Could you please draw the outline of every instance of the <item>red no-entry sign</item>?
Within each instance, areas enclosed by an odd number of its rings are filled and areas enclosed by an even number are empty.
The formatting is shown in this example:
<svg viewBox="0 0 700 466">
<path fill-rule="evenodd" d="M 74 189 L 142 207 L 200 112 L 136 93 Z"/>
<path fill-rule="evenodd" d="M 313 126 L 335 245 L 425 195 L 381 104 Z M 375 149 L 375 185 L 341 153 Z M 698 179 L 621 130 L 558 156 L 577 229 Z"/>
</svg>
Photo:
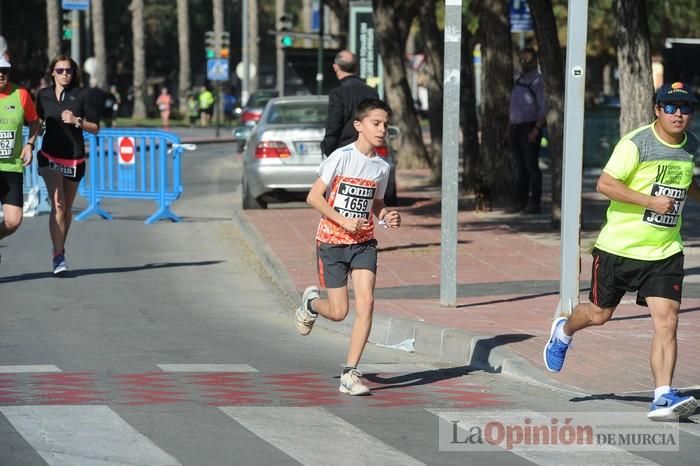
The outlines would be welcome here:
<svg viewBox="0 0 700 466">
<path fill-rule="evenodd" d="M 133 165 L 135 162 L 135 143 L 134 138 L 130 137 L 122 137 L 118 139 L 118 145 L 119 163 L 122 165 Z"/>
</svg>

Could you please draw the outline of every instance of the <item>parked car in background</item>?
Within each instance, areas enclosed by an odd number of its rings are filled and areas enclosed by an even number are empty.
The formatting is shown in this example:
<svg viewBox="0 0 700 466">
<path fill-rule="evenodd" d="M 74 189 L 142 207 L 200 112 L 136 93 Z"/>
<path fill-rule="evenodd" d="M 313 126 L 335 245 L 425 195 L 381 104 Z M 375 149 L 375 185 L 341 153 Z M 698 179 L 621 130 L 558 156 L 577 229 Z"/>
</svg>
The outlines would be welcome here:
<svg viewBox="0 0 700 466">
<path fill-rule="evenodd" d="M 325 126 L 328 104 L 328 96 L 291 96 L 272 98 L 267 104 L 258 123 L 253 129 L 249 137 L 243 156 L 242 193 L 242 205 L 244 209 L 265 209 L 269 203 L 305 200 L 309 190 L 317 177 L 317 170 L 324 157 L 319 146 L 325 134 Z M 391 174 L 385 197 L 386 204 L 395 204 L 396 197 L 395 164 L 392 150 L 388 147 L 377 151 L 378 155 L 386 157 L 391 166 Z M 397 134 L 398 129 L 391 127 L 389 136 Z"/>
<path fill-rule="evenodd" d="M 240 120 L 243 125 L 253 125 L 258 122 L 265 106 L 270 99 L 278 96 L 278 91 L 273 89 L 259 89 L 251 94 L 244 108 L 242 108 Z"/>
</svg>

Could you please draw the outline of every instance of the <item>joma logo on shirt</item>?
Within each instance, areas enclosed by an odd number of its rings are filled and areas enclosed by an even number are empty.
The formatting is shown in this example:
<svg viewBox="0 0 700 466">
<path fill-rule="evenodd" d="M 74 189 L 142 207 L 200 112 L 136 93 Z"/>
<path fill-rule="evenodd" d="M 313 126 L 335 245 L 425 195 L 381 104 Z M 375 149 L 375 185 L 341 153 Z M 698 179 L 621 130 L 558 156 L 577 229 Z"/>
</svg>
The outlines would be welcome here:
<svg viewBox="0 0 700 466">
<path fill-rule="evenodd" d="M 643 215 L 643 222 L 652 225 L 662 227 L 675 227 L 678 223 L 684 204 L 687 193 L 687 189 L 678 188 L 654 183 L 651 190 L 651 196 L 664 196 L 673 199 L 674 203 L 673 211 L 665 214 L 660 214 L 650 209 L 646 209 Z"/>
<path fill-rule="evenodd" d="M 374 188 L 370 188 L 364 187 L 343 183 L 341 183 L 339 187 L 338 193 L 345 196 L 360 197 L 360 198 L 371 199 L 374 197 Z"/>
<path fill-rule="evenodd" d="M 9 105 L 5 105 L 5 111 L 15 111 L 17 106 L 8 104 Z"/>
</svg>

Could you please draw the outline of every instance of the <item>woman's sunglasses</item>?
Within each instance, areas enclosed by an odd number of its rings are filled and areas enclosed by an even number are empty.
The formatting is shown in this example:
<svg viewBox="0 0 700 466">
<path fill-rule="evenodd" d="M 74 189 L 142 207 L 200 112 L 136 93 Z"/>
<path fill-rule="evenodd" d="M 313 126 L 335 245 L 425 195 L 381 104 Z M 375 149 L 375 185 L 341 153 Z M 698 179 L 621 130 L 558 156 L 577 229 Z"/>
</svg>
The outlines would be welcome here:
<svg viewBox="0 0 700 466">
<path fill-rule="evenodd" d="M 694 108 L 692 104 L 675 104 L 670 103 L 666 104 L 660 105 L 664 113 L 674 115 L 679 108 L 682 115 L 688 115 L 693 114 Z"/>
<path fill-rule="evenodd" d="M 54 72 L 59 75 L 65 74 L 72 75 L 73 73 L 73 72 L 72 68 L 56 68 L 55 67 Z"/>
</svg>

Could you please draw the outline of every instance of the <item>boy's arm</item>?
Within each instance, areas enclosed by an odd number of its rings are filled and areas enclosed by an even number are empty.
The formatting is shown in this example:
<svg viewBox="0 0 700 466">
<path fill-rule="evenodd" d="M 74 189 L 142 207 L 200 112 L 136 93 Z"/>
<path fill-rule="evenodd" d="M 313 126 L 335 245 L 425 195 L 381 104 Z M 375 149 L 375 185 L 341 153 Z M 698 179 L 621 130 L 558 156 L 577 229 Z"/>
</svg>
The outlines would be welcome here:
<svg viewBox="0 0 700 466">
<path fill-rule="evenodd" d="M 383 222 L 389 227 L 394 228 L 400 228 L 401 219 L 400 215 L 398 211 L 394 210 L 389 211 L 386 207 L 383 199 L 374 199 L 372 210 L 375 215 L 379 220 Z"/>
<path fill-rule="evenodd" d="M 312 186 L 307 196 L 306 203 L 327 218 L 340 226 L 348 232 L 356 232 L 360 230 L 367 224 L 366 220 L 359 218 L 346 218 L 333 209 L 328 203 L 325 198 L 325 194 L 327 186 L 320 177 L 315 182 Z"/>
</svg>

